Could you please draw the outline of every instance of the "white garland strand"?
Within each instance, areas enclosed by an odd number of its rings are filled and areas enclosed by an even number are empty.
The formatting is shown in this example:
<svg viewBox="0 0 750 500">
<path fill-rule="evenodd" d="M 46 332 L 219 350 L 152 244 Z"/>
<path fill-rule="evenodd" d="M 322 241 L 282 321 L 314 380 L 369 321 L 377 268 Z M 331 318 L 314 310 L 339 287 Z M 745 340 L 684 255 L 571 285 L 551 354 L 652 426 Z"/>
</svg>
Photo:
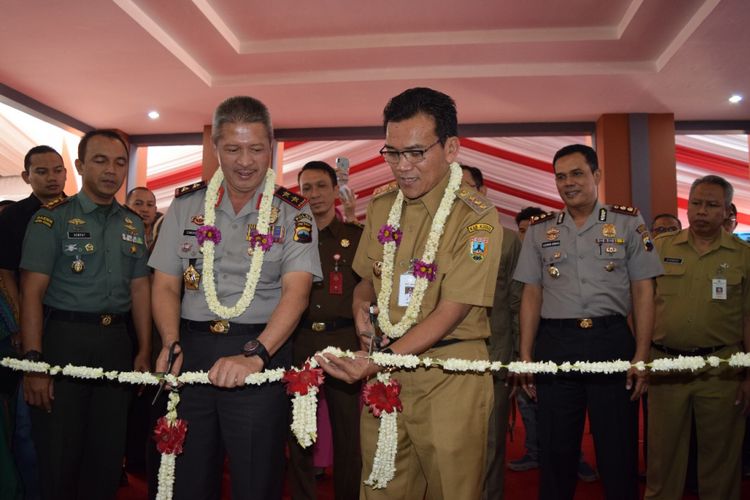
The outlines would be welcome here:
<svg viewBox="0 0 750 500">
<path fill-rule="evenodd" d="M 382 411 L 379 417 L 380 422 L 379 427 L 377 444 L 371 472 L 369 476 L 363 483 L 375 489 L 385 488 L 390 480 L 396 475 L 395 460 L 397 452 L 398 431 L 397 424 L 397 416 L 398 412 L 395 410 L 391 412 Z M 381 372 L 377 374 L 377 380 L 382 383 L 387 385 L 390 380 L 390 374 L 387 372 Z"/>
<path fill-rule="evenodd" d="M 430 282 L 426 277 L 416 277 L 415 284 L 410 301 L 400 321 L 395 324 L 391 323 L 390 316 L 390 301 L 392 293 L 394 263 L 397 245 L 395 241 L 389 241 L 384 244 L 383 261 L 381 272 L 381 288 L 377 299 L 379 311 L 378 323 L 382 331 L 390 338 L 394 339 L 402 336 L 417 322 L 426 290 Z M 450 165 L 450 178 L 432 223 L 423 254 L 421 259 L 425 264 L 430 264 L 434 261 L 445 226 L 462 179 L 462 170 L 459 164 L 455 162 Z M 403 193 L 400 189 L 390 210 L 387 222 L 395 230 L 399 229 L 404 201 Z"/>
<path fill-rule="evenodd" d="M 318 404 L 317 395 L 320 390 L 316 387 L 310 387 L 306 395 L 295 394 L 292 400 L 292 418 L 291 429 L 301 447 L 306 448 L 312 445 L 317 440 L 317 410 Z"/>
<path fill-rule="evenodd" d="M 261 273 L 265 252 L 259 245 L 254 249 L 242 294 L 235 305 L 231 307 L 222 305 L 217 295 L 214 274 L 215 243 L 209 239 L 202 244 L 202 250 L 204 258 L 203 269 L 204 276 L 202 282 L 205 296 L 209 309 L 222 319 L 230 319 L 241 315 L 252 302 Z M 265 186 L 260 205 L 256 230 L 262 234 L 267 234 L 269 230 L 272 202 L 274 190 L 275 173 L 270 167 L 265 174 Z M 220 167 L 214 174 L 208 186 L 204 203 L 204 224 L 214 226 L 216 218 L 215 207 L 218 200 L 218 192 L 224 177 Z"/>
<path fill-rule="evenodd" d="M 160 463 L 158 474 L 158 488 L 156 496 L 156 500 L 172 500 L 175 477 L 175 471 L 176 455 L 171 453 L 162 453 Z M 180 400 L 179 393 L 175 391 L 170 391 L 167 406 L 167 412 L 165 416 L 170 425 L 174 425 L 177 419 L 177 406 Z"/>
</svg>

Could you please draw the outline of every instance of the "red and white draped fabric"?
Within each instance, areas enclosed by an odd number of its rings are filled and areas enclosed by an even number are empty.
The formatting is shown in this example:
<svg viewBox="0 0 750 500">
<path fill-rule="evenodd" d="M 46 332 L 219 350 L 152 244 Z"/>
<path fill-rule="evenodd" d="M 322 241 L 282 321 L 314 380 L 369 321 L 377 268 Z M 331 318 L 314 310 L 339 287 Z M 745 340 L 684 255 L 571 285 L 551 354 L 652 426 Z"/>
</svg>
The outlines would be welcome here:
<svg viewBox="0 0 750 500">
<path fill-rule="evenodd" d="M 530 136 L 523 137 L 461 138 L 460 163 L 477 167 L 483 172 L 488 191 L 488 198 L 497 206 L 503 225 L 515 229 L 514 215 L 525 206 L 538 206 L 548 211 L 561 208 L 562 204 L 555 187 L 551 163 L 554 153 L 563 146 L 574 143 L 591 144 L 591 136 Z M 698 177 L 710 174 L 723 175 L 735 188 L 735 203 L 739 209 L 739 231 L 750 231 L 750 170 L 748 166 L 748 135 L 677 135 L 676 142 L 678 205 L 680 219 L 687 226 L 686 208 L 690 184 Z M 335 167 L 336 157 L 347 157 L 350 163 L 350 186 L 357 196 L 357 216 L 362 218 L 375 189 L 394 180 L 391 171 L 378 153 L 383 144 L 383 140 L 355 140 L 351 141 L 321 141 L 287 142 L 283 147 L 281 185 L 297 191 L 297 175 L 304 164 L 313 160 L 322 160 Z M 160 210 L 165 211 L 171 201 L 175 187 L 200 180 L 201 172 L 201 146 L 192 146 L 157 159 L 149 150 L 149 171 L 148 186 L 155 191 Z"/>
</svg>

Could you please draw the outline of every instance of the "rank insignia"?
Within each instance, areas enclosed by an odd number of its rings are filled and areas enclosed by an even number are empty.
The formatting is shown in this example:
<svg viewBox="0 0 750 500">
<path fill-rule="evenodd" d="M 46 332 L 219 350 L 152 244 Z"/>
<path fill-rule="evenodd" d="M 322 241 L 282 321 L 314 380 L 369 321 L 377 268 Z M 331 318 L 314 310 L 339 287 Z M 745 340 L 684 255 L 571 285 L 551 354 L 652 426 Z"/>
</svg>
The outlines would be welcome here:
<svg viewBox="0 0 750 500">
<path fill-rule="evenodd" d="M 488 239 L 486 238 L 475 237 L 470 239 L 470 255 L 473 261 L 478 263 L 483 261 L 486 256 L 487 252 L 487 247 Z"/>
<path fill-rule="evenodd" d="M 279 198 L 286 203 L 297 209 L 302 209 L 306 205 L 308 200 L 303 196 L 297 194 L 282 187 L 280 187 L 275 191 L 274 195 Z"/>
<path fill-rule="evenodd" d="M 631 216 L 637 216 L 639 212 L 637 208 L 627 206 L 617 205 L 612 205 L 611 210 L 617 213 L 623 214 Z"/>
<path fill-rule="evenodd" d="M 204 225 L 204 214 L 197 214 L 191 217 L 191 222 L 195 225 L 200 226 Z"/>
<path fill-rule="evenodd" d="M 470 191 L 464 188 L 462 188 L 457 191 L 456 196 L 469 206 L 473 210 L 478 214 L 481 214 L 488 210 L 491 206 L 490 202 L 475 191 Z"/>
<path fill-rule="evenodd" d="M 537 216 L 532 216 L 530 220 L 530 225 L 534 225 L 540 223 L 549 219 L 555 216 L 555 212 L 547 212 L 547 213 Z"/>
<path fill-rule="evenodd" d="M 346 248 L 348 248 L 349 247 L 351 243 L 349 239 L 343 238 L 340 242 L 341 247 Z"/>
<path fill-rule="evenodd" d="M 554 241 L 558 239 L 559 238 L 560 230 L 557 228 L 551 228 L 546 231 L 546 237 L 548 241 Z"/>
<path fill-rule="evenodd" d="M 54 221 L 53 219 L 47 216 L 43 215 L 36 215 L 34 219 L 34 223 L 37 224 L 42 224 L 48 227 L 48 228 L 52 228 Z"/>
<path fill-rule="evenodd" d="M 68 221 L 69 224 L 76 225 L 82 225 L 86 223 L 86 221 L 79 218 L 73 218 Z"/>
<path fill-rule="evenodd" d="M 305 222 L 297 222 L 294 229 L 294 233 L 293 240 L 301 243 L 310 243 L 312 240 L 312 224 Z"/>
<path fill-rule="evenodd" d="M 93 252 L 95 247 L 94 246 L 92 243 L 87 243 L 84 247 L 84 249 L 88 252 Z"/>
<path fill-rule="evenodd" d="M 206 181 L 201 181 L 189 185 L 176 188 L 175 193 L 175 197 L 178 198 L 182 196 L 199 190 L 207 187 Z"/>
<path fill-rule="evenodd" d="M 616 237 L 616 229 L 614 224 L 609 223 L 607 224 L 603 224 L 602 229 L 602 233 L 605 237 L 612 238 Z"/>
</svg>

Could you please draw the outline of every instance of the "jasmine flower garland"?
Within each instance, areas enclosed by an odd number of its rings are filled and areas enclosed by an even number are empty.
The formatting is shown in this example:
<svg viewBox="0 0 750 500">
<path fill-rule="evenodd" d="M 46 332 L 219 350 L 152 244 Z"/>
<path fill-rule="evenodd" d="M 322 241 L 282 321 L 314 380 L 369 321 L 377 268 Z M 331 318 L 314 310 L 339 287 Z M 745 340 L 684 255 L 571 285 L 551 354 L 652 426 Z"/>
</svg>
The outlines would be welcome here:
<svg viewBox="0 0 750 500">
<path fill-rule="evenodd" d="M 396 324 L 391 323 L 389 310 L 393 284 L 393 274 L 396 249 L 401 238 L 400 223 L 404 201 L 404 193 L 400 190 L 390 210 L 386 225 L 381 229 L 381 233 L 387 233 L 389 237 L 384 244 L 383 263 L 381 273 L 381 287 L 378 296 L 378 306 L 379 310 L 378 323 L 382 331 L 390 338 L 394 339 L 403 336 L 417 321 L 427 287 L 437 274 L 437 267 L 434 261 L 445 226 L 462 179 L 462 171 L 460 165 L 455 162 L 450 165 L 450 178 L 432 223 L 422 257 L 417 261 L 420 269 L 415 274 L 415 286 L 410 300 L 402 319 Z"/>
<path fill-rule="evenodd" d="M 241 315 L 252 302 L 261 273 L 265 252 L 269 250 L 271 245 L 263 244 L 262 238 L 254 238 L 251 244 L 255 249 L 252 256 L 251 264 L 246 276 L 246 280 L 242 295 L 234 306 L 230 307 L 222 305 L 218 299 L 214 274 L 215 240 L 220 240 L 220 234 L 217 230 L 215 235 L 207 235 L 202 244 L 202 250 L 204 258 L 203 270 L 204 278 L 202 282 L 206 301 L 210 310 L 222 319 L 230 319 Z M 261 201 L 256 229 L 257 233 L 263 235 L 269 233 L 269 229 L 275 177 L 274 171 L 270 167 L 265 174 L 265 186 Z M 207 190 L 204 205 L 204 225 L 213 229 L 216 219 L 215 207 L 218 200 L 218 192 L 224 177 L 220 167 L 212 177 Z"/>
</svg>

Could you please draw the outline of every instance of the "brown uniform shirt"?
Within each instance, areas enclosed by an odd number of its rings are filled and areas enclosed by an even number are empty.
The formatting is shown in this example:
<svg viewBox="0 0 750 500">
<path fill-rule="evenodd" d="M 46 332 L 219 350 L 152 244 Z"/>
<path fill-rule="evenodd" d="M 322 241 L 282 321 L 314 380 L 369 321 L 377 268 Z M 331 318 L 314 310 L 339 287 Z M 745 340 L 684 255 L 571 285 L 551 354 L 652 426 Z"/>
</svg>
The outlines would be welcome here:
<svg viewBox="0 0 750 500">
<path fill-rule="evenodd" d="M 362 227 L 357 224 L 341 222 L 335 217 L 332 222 L 318 233 L 319 250 L 323 280 L 313 284 L 308 308 L 304 316 L 304 322 L 317 322 L 330 321 L 339 318 L 352 318 L 352 294 L 357 280 L 352 268 L 354 258 L 362 233 Z M 340 256 L 338 263 L 338 269 L 343 279 L 342 295 L 330 294 L 330 280 L 334 267 L 336 253 Z"/>
<path fill-rule="evenodd" d="M 689 228 L 679 232 L 666 234 L 655 239 L 654 244 L 664 266 L 664 274 L 656 278 L 655 317 L 654 341 L 675 349 L 689 350 L 696 348 L 737 344 L 743 341 L 743 318 L 750 313 L 750 246 L 723 231 L 720 237 L 706 254 L 700 256 L 694 248 Z M 726 299 L 712 298 L 712 279 L 726 279 Z"/>
<path fill-rule="evenodd" d="M 433 311 L 441 298 L 474 306 L 464 320 L 445 337 L 467 340 L 490 337 L 489 323 L 485 308 L 492 306 L 501 252 L 502 231 L 494 205 L 473 190 L 462 187 L 448 217 L 436 256 L 437 277 L 428 285 L 417 321 L 421 321 Z M 399 283 L 401 275 L 409 271 L 412 260 L 421 258 L 431 225 L 449 180 L 447 173 L 445 178 L 433 189 L 416 200 L 406 200 L 403 208 L 400 227 L 403 237 L 397 249 L 394 264 L 393 289 L 389 309 L 391 321 L 398 322 L 407 308 L 398 306 Z M 380 292 L 381 278 L 374 271 L 374 265 L 383 261 L 383 246 L 378 240 L 378 233 L 387 220 L 389 211 L 399 191 L 392 189 L 373 199 L 368 206 L 366 224 L 353 266 L 356 273 L 373 282 L 376 294 Z"/>
</svg>

